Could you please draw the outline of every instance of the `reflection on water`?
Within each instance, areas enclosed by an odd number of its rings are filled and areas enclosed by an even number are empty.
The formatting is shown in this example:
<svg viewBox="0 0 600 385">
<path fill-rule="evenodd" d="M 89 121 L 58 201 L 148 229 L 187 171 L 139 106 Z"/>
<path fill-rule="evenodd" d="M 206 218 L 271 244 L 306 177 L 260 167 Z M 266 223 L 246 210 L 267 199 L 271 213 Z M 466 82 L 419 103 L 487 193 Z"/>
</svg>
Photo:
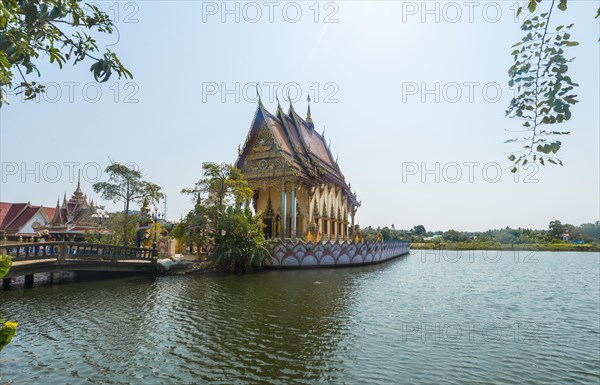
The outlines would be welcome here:
<svg viewBox="0 0 600 385">
<path fill-rule="evenodd" d="M 538 253 L 536 263 L 524 264 L 511 257 L 492 262 L 479 258 L 453 258 L 453 251 L 437 259 L 418 254 L 372 267 L 293 271 L 270 271 L 240 276 L 215 274 L 190 276 L 133 277 L 0 292 L 0 313 L 21 323 L 17 336 L 1 355 L 0 374 L 2 381 L 13 380 L 15 384 L 44 383 L 257 383 L 362 383 L 503 382 L 568 382 L 595 383 L 600 379 L 598 322 L 599 262 L 597 253 Z"/>
</svg>

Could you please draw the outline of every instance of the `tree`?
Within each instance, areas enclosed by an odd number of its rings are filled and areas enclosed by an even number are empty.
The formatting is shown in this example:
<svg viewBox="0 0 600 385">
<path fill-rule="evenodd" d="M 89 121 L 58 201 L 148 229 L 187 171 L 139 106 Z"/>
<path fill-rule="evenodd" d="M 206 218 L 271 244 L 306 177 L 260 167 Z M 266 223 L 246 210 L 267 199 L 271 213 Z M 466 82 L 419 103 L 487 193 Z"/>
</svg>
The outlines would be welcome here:
<svg viewBox="0 0 600 385">
<path fill-rule="evenodd" d="M 564 233 L 565 229 L 565 228 L 562 223 L 558 220 L 554 220 L 549 223 L 549 234 L 551 238 L 558 238 Z"/>
<path fill-rule="evenodd" d="M 158 202 L 164 195 L 161 191 L 161 187 L 153 183 L 142 180 L 142 176 L 141 172 L 127 166 L 115 162 L 108 166 L 105 171 L 109 176 L 109 182 L 98 182 L 93 185 L 93 190 L 97 193 L 101 194 L 102 198 L 110 201 L 117 202 L 122 201 L 124 205 L 122 223 L 122 234 L 121 238 L 124 244 L 129 244 L 131 239 L 129 232 L 131 223 L 130 214 L 130 206 L 132 202 L 141 203 L 146 198 L 150 204 Z"/>
<path fill-rule="evenodd" d="M 26 100 L 32 99 L 44 91 L 44 86 L 25 77 L 33 72 L 41 76 L 36 64 L 36 59 L 47 56 L 50 63 L 55 63 L 61 68 L 68 62 L 76 64 L 86 59 L 93 61 L 90 70 L 97 81 L 106 82 L 114 72 L 120 77 L 132 78 L 132 74 L 125 68 L 115 53 L 107 49 L 99 56 L 95 55 L 100 52 L 95 39 L 87 33 L 94 30 L 99 33 L 112 34 L 114 26 L 108 15 L 95 5 L 77 0 L 52 0 L 38 1 L 16 0 L 3 0 L 0 9 L 0 106 L 8 101 L 4 89 L 14 90 L 24 94 Z M 19 75 L 20 80 L 15 80 L 15 74 Z"/>
<path fill-rule="evenodd" d="M 6 321 L 0 317 L 0 352 L 6 346 L 8 345 L 16 332 L 16 329 L 19 323 L 15 322 Z M 0 279 L 7 275 L 12 265 L 12 261 L 10 257 L 6 255 L 0 255 Z"/>
<path fill-rule="evenodd" d="M 413 227 L 413 232 L 418 236 L 423 236 L 425 233 L 426 235 L 426 230 L 424 226 L 422 225 L 418 225 Z"/>
<path fill-rule="evenodd" d="M 242 203 L 249 201 L 253 195 L 253 190 L 249 188 L 248 184 L 240 170 L 229 164 L 204 163 L 203 168 L 203 178 L 198 181 L 194 187 L 182 189 L 182 193 L 192 195 L 196 200 L 195 206 L 178 226 L 175 235 L 182 241 L 186 243 L 195 243 L 198 249 L 210 242 L 214 242 L 214 247 L 208 258 L 216 268 L 234 272 L 243 272 L 262 267 L 270 261 L 269 246 L 271 242 L 264 237 L 260 220 L 260 213 L 254 214 L 248 207 L 242 208 Z"/>
<path fill-rule="evenodd" d="M 219 213 L 223 211 L 225 207 L 233 205 L 239 206 L 244 202 L 249 200 L 253 195 L 253 190 L 249 188 L 247 183 L 240 169 L 228 164 L 219 164 L 208 162 L 203 164 L 203 178 L 198 181 L 192 188 L 183 188 L 181 192 L 192 196 L 197 200 L 197 204 L 201 203 L 208 209 L 209 217 L 215 227 L 218 227 Z"/>
<path fill-rule="evenodd" d="M 582 234 L 583 239 L 587 242 L 600 242 L 600 222 L 597 222 L 594 224 L 591 223 L 583 224 L 580 226 Z"/>
<path fill-rule="evenodd" d="M 443 234 L 442 236 L 444 240 L 452 242 L 465 242 L 469 240 L 469 238 L 465 233 L 461 232 L 451 229 L 444 233 Z"/>
<path fill-rule="evenodd" d="M 547 12 L 527 18 L 520 28 L 526 33 L 521 41 L 513 45 L 514 64 L 509 69 L 509 86 L 517 88 L 517 95 L 513 97 L 505 115 L 521 121 L 522 127 L 512 132 L 520 132 L 519 137 L 509 139 L 504 143 L 525 143 L 522 147 L 509 155 L 508 158 L 513 164 L 510 171 L 516 172 L 519 165 L 523 166 L 529 162 L 537 162 L 543 166 L 547 162 L 553 164 L 564 164 L 554 155 L 560 150 L 562 142 L 556 138 L 563 135 L 569 135 L 571 131 L 563 131 L 552 128 L 555 124 L 566 122 L 572 117 L 571 107 L 578 102 L 575 88 L 579 86 L 568 75 L 568 64 L 575 59 L 565 57 L 565 50 L 580 43 L 571 40 L 571 24 L 566 26 L 562 25 L 550 28 L 552 14 L 556 3 L 559 11 L 567 11 L 567 0 L 543 0 L 544 5 L 549 3 Z M 527 9 L 533 14 L 540 6 L 541 0 L 529 0 Z M 518 7 L 517 16 L 521 14 L 523 7 Z M 597 19 L 600 15 L 600 7 L 595 15 Z"/>
<path fill-rule="evenodd" d="M 232 272 L 246 272 L 257 268 L 261 268 L 265 265 L 271 263 L 270 250 L 270 246 L 271 242 L 265 238 L 262 232 L 262 227 L 259 221 L 259 216 L 253 214 L 249 208 L 242 208 L 231 206 L 219 213 L 220 219 L 220 229 L 214 233 L 215 241 L 215 246 L 209 258 L 216 268 Z"/>
<path fill-rule="evenodd" d="M 211 239 L 208 231 L 209 217 L 209 211 L 206 206 L 204 206 L 198 202 L 182 221 L 174 227 L 172 234 L 175 237 L 182 243 L 187 245 L 191 244 L 195 245 L 199 253 L 202 249 L 202 247 L 208 245 Z"/>
</svg>

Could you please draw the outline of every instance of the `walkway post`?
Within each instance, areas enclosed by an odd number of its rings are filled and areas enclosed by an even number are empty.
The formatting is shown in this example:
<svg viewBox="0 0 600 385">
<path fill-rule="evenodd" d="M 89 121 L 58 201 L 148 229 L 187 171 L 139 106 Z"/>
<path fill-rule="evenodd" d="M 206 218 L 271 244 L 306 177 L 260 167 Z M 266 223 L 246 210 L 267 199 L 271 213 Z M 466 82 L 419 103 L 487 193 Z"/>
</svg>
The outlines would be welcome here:
<svg viewBox="0 0 600 385">
<path fill-rule="evenodd" d="M 64 262 L 66 261 L 66 257 L 67 247 L 66 243 L 63 243 L 58 246 L 59 252 L 57 260 L 59 262 Z"/>
</svg>

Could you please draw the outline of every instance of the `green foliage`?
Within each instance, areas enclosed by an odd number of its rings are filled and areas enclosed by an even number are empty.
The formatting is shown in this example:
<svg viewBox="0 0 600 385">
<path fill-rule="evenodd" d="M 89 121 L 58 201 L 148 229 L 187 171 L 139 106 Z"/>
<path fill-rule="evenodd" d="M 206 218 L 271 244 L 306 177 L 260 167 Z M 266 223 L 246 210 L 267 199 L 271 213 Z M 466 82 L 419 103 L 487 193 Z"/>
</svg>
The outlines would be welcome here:
<svg viewBox="0 0 600 385">
<path fill-rule="evenodd" d="M 456 242 L 464 242 L 468 241 L 470 237 L 469 236 L 468 234 L 451 229 L 443 234 L 442 236 L 443 240 L 447 241 Z"/>
<path fill-rule="evenodd" d="M 373 242 L 376 240 L 378 230 L 381 231 L 384 241 L 390 241 L 399 240 L 410 241 L 413 234 L 412 231 L 395 229 L 395 225 L 392 225 L 392 229 L 386 226 L 382 228 L 375 229 L 371 226 L 365 227 L 361 232 L 365 240 Z"/>
<path fill-rule="evenodd" d="M 414 234 L 418 236 L 422 236 L 426 234 L 426 230 L 424 226 L 422 225 L 416 225 L 418 226 L 414 226 L 413 229 Z"/>
<path fill-rule="evenodd" d="M 508 158 L 513 164 L 511 171 L 516 172 L 519 165 L 524 165 L 530 162 L 539 162 L 542 166 L 547 163 L 563 165 L 562 161 L 554 156 L 560 149 L 563 142 L 556 140 L 556 136 L 569 135 L 571 131 L 562 131 L 546 127 L 571 120 L 571 106 L 578 102 L 575 88 L 579 86 L 568 75 L 568 64 L 575 59 L 565 57 L 565 49 L 580 44 L 571 39 L 570 31 L 574 24 L 557 26 L 554 30 L 549 29 L 553 9 L 556 0 L 552 0 L 548 11 L 526 19 L 521 28 L 525 34 L 521 41 L 513 45 L 514 65 L 508 70 L 510 87 L 516 87 L 516 95 L 512 100 L 506 112 L 507 116 L 521 121 L 522 128 L 512 132 L 522 132 L 526 135 L 507 140 L 505 143 L 524 143 L 520 150 L 514 151 Z M 530 12 L 536 11 L 539 1 L 531 0 L 528 6 Z M 560 0 L 557 8 L 563 11 L 567 9 L 567 0 Z"/>
<path fill-rule="evenodd" d="M 227 164 L 220 164 L 209 162 L 203 164 L 203 178 L 198 181 L 193 188 L 184 188 L 181 193 L 191 195 L 201 201 L 207 206 L 212 207 L 216 207 L 217 211 L 221 210 L 226 206 L 234 204 L 238 206 L 252 197 L 253 193 L 240 170 L 234 166 Z"/>
<path fill-rule="evenodd" d="M 180 223 L 175 226 L 171 234 L 181 242 L 186 245 L 192 244 L 196 246 L 199 253 L 204 245 L 205 246 L 209 244 L 211 238 L 208 232 L 208 228 L 210 211 L 209 208 L 200 204 L 196 204 L 193 208 Z"/>
<path fill-rule="evenodd" d="M 158 202 L 164 195 L 161 191 L 161 187 L 153 183 L 149 182 L 143 180 L 141 172 L 127 166 L 115 162 L 108 166 L 105 171 L 109 176 L 109 182 L 98 182 L 93 185 L 93 190 L 101 195 L 103 199 L 115 202 L 123 201 L 124 205 L 123 216 L 121 219 L 121 226 L 120 230 L 114 229 L 113 233 L 119 236 L 124 245 L 129 245 L 132 241 L 131 230 L 133 225 L 135 238 L 135 226 L 137 225 L 139 218 L 133 219 L 130 218 L 130 206 L 132 202 L 141 204 L 146 199 L 150 204 Z"/>
<path fill-rule="evenodd" d="M 574 226 L 570 224 L 564 224 L 557 219 L 549 223 L 548 230 L 537 230 L 522 228 L 513 229 L 509 227 L 481 232 L 465 232 L 450 230 L 444 233 L 442 238 L 436 238 L 426 242 L 422 239 L 410 238 L 416 248 L 467 249 L 473 250 L 504 249 L 517 248 L 527 250 L 572 251 L 595 251 L 600 250 L 600 222 L 583 224 L 579 226 Z M 570 241 L 583 241 L 585 244 L 575 244 L 559 239 L 566 231 L 569 235 Z"/>
<path fill-rule="evenodd" d="M 220 164 L 209 162 L 203 163 L 203 178 L 198 181 L 192 188 L 183 188 L 181 193 L 190 195 L 196 199 L 197 204 L 202 204 L 206 209 L 206 213 L 214 228 L 219 228 L 219 214 L 227 207 L 234 205 L 238 207 L 244 202 L 246 202 L 253 196 L 253 190 L 248 187 L 248 184 L 240 170 L 234 166 L 227 164 Z"/>
<path fill-rule="evenodd" d="M 95 192 L 101 194 L 102 198 L 111 201 L 115 202 L 123 201 L 125 205 L 125 211 L 128 212 L 130 202 L 142 203 L 145 197 L 150 204 L 156 203 L 164 196 L 161 191 L 161 187 L 153 183 L 142 180 L 142 176 L 141 172 L 125 165 L 114 162 L 104 170 L 109 176 L 109 182 L 99 182 L 94 184 L 93 188 Z"/>
<path fill-rule="evenodd" d="M 15 322 L 5 321 L 4 319 L 0 318 L 0 352 L 6 346 L 8 345 L 16 332 L 16 329 L 19 323 Z M 12 265 L 12 261 L 10 257 L 6 255 L 0 255 L 0 279 L 7 275 Z"/>
<path fill-rule="evenodd" d="M 270 241 L 265 239 L 260 224 L 260 215 L 254 215 L 250 209 L 241 209 L 242 203 L 250 201 L 254 191 L 250 189 L 241 171 L 232 165 L 211 163 L 203 163 L 203 178 L 198 181 L 193 188 L 182 189 L 182 193 L 191 195 L 197 200 L 194 207 L 174 230 L 173 235 L 185 244 L 194 243 L 199 250 L 210 243 L 214 243 L 214 248 L 209 256 L 210 260 L 217 269 L 234 272 L 244 272 L 263 267 L 271 261 L 269 251 Z"/>
<path fill-rule="evenodd" d="M 224 211 L 219 214 L 220 218 L 220 230 L 214 233 L 215 241 L 215 246 L 209 258 L 217 269 L 233 272 L 245 272 L 262 267 L 271 263 L 270 250 L 271 241 L 267 240 L 263 235 L 259 220 L 259 216 L 253 215 L 250 209 L 244 209 L 236 207 L 227 207 Z"/>
<path fill-rule="evenodd" d="M 549 223 L 549 234 L 551 238 L 558 238 L 565 232 L 566 228 L 559 220 L 554 220 Z"/>
<path fill-rule="evenodd" d="M 9 344 L 15 334 L 18 323 L 16 322 L 5 321 L 4 319 L 0 318 L 0 351 Z"/>
<path fill-rule="evenodd" d="M 0 255 L 0 279 L 7 275 L 12 265 L 12 261 L 10 257 L 7 255 Z"/>
<path fill-rule="evenodd" d="M 447 250 L 520 250 L 543 251 L 577 251 L 596 252 L 600 251 L 600 245 L 596 244 L 573 244 L 562 242 L 559 240 L 555 243 L 536 243 L 502 244 L 495 242 L 479 242 L 475 241 L 463 242 L 446 242 L 436 243 L 432 242 L 426 243 L 411 243 L 411 249 L 424 249 Z"/>
<path fill-rule="evenodd" d="M 98 57 L 93 55 L 100 52 L 94 38 L 87 34 L 94 29 L 99 33 L 112 34 L 114 26 L 108 15 L 92 3 L 84 3 L 80 0 L 49 0 L 41 1 L 3 0 L 0 9 L 0 106 L 8 101 L 4 89 L 12 89 L 24 94 L 26 100 L 33 99 L 45 90 L 43 85 L 27 79 L 26 76 L 34 72 L 40 76 L 36 60 L 47 56 L 50 63 L 55 63 L 61 68 L 68 62 L 75 64 L 86 59 L 93 60 L 90 70 L 97 81 L 106 82 L 114 72 L 119 77 L 132 78 L 132 74 L 126 69 L 116 55 L 108 49 Z M 16 72 L 20 76 L 20 82 L 14 79 Z"/>
<path fill-rule="evenodd" d="M 84 243 L 98 244 L 119 245 L 131 246 L 135 245 L 137 227 L 142 222 L 142 218 L 140 215 L 130 214 L 126 216 L 122 211 L 117 213 L 109 213 L 106 221 L 102 226 L 110 233 L 100 233 L 97 231 L 89 231 L 84 234 Z"/>
<path fill-rule="evenodd" d="M 105 243 L 109 244 L 131 246 L 135 245 L 136 239 L 136 230 L 141 219 L 139 215 L 120 213 L 111 213 L 105 227 L 112 233 L 112 234 L 101 237 L 101 243 Z"/>
</svg>

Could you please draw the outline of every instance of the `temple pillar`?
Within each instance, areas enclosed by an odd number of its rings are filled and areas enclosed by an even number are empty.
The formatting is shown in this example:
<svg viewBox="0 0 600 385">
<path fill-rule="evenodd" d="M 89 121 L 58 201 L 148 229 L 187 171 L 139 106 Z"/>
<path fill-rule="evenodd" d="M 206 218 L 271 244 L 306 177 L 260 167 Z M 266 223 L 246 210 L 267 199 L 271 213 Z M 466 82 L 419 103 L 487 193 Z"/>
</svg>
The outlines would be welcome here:
<svg viewBox="0 0 600 385">
<path fill-rule="evenodd" d="M 282 215 L 281 222 L 281 239 L 284 240 L 285 238 L 286 233 L 287 217 L 286 196 L 286 187 L 285 182 L 282 182 L 281 189 L 281 217 Z"/>
<path fill-rule="evenodd" d="M 291 237 L 295 242 L 297 235 L 297 221 L 296 217 L 297 213 L 296 206 L 296 184 L 294 183 L 292 184 L 291 195 Z"/>
</svg>

